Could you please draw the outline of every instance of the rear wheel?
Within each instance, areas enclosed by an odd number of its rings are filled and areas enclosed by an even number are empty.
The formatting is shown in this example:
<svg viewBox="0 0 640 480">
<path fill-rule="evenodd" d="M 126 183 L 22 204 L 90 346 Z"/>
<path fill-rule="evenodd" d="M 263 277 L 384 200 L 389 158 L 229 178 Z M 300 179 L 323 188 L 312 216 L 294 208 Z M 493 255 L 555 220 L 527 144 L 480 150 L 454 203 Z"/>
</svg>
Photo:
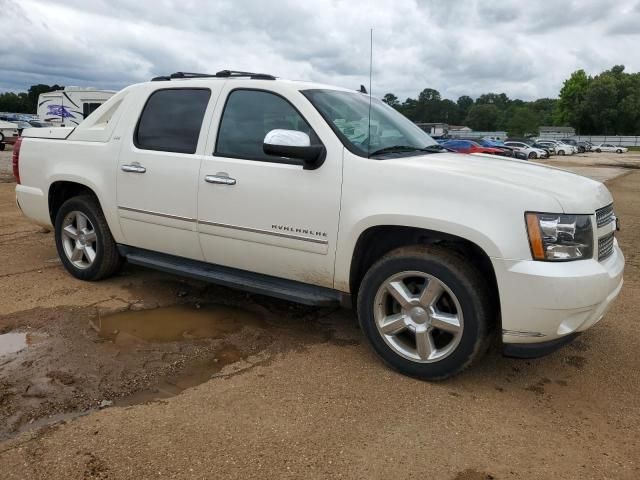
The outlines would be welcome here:
<svg viewBox="0 0 640 480">
<path fill-rule="evenodd" d="M 597 153 L 601 153 L 601 149 L 599 148 L 597 148 L 596 151 Z"/>
<path fill-rule="evenodd" d="M 363 279 L 358 296 L 358 314 L 361 327 L 375 351 L 388 365 L 404 374 L 428 380 L 440 380 L 459 373 L 486 352 L 494 319 L 486 280 L 468 261 L 449 250 L 438 247 L 417 246 L 401 248 L 392 252 L 373 265 Z"/>
<path fill-rule="evenodd" d="M 55 236 L 58 253 L 65 268 L 76 278 L 93 281 L 108 277 L 115 273 L 121 266 L 122 260 L 101 209 L 95 197 L 87 194 L 69 199 L 63 203 L 56 215 L 55 228 Z"/>
</svg>

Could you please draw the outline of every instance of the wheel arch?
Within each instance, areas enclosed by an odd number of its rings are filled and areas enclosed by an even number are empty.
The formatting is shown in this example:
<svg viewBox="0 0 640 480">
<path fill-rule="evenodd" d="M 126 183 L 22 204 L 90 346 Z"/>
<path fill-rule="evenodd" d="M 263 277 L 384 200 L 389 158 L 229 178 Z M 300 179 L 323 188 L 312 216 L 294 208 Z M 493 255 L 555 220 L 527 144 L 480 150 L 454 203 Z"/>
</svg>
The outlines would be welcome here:
<svg viewBox="0 0 640 480">
<path fill-rule="evenodd" d="M 64 202 L 71 198 L 85 194 L 95 197 L 102 209 L 102 205 L 98 196 L 94 190 L 85 184 L 74 181 L 66 180 L 58 180 L 51 183 L 48 190 L 48 206 L 49 214 L 52 224 L 55 224 L 55 219 L 58 211 Z"/>
<path fill-rule="evenodd" d="M 369 268 L 380 258 L 396 248 L 414 245 L 440 245 L 458 252 L 473 262 L 487 279 L 489 286 L 494 293 L 495 311 L 499 312 L 499 293 L 496 276 L 490 257 L 486 250 L 476 243 L 466 238 L 450 233 L 418 227 L 394 225 L 378 225 L 367 228 L 359 235 L 352 253 L 349 274 L 349 290 L 353 298 L 357 295 L 361 281 Z"/>
</svg>

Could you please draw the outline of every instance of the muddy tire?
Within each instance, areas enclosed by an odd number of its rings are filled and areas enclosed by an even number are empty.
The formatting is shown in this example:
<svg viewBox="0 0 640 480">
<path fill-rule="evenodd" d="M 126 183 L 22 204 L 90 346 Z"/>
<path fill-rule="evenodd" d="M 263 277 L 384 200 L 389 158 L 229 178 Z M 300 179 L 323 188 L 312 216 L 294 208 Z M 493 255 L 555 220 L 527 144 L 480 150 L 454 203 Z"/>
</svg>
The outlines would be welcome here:
<svg viewBox="0 0 640 480">
<path fill-rule="evenodd" d="M 55 221 L 55 237 L 57 250 L 61 260 L 66 269 L 76 278 L 88 281 L 96 281 L 110 276 L 117 272 L 123 262 L 97 199 L 91 195 L 81 195 L 70 199 L 63 203 L 57 213 Z"/>
<path fill-rule="evenodd" d="M 431 246 L 416 246 L 397 249 L 385 256 L 372 266 L 366 274 L 359 289 L 357 307 L 360 325 L 374 350 L 387 365 L 403 374 L 426 380 L 440 380 L 456 375 L 476 361 L 487 351 L 496 319 L 487 279 L 464 257 L 446 248 Z"/>
</svg>

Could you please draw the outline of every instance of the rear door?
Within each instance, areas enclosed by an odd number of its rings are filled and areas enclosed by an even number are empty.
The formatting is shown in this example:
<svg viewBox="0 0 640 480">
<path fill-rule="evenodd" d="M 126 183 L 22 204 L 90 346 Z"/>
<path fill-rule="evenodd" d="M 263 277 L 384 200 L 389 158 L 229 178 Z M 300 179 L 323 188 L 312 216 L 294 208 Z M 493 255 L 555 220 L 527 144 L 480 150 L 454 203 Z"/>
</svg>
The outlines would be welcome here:
<svg viewBox="0 0 640 480">
<path fill-rule="evenodd" d="M 198 211 L 200 239 L 205 261 L 218 264 L 332 288 L 341 192 L 343 146 L 308 100 L 298 91 L 274 81 L 269 83 L 269 90 L 260 89 L 261 82 L 254 80 L 228 82 L 218 104 L 199 178 Z M 263 152 L 263 138 L 272 128 L 302 131 L 310 135 L 312 144 L 321 142 L 327 149 L 326 160 L 316 170 L 304 170 L 301 162 L 268 155 Z"/>
<path fill-rule="evenodd" d="M 205 118 L 211 115 L 222 82 L 208 82 L 205 87 L 179 88 L 173 86 L 160 89 L 153 88 L 131 107 L 136 113 L 137 123 L 130 136 L 124 139 L 117 172 L 117 193 L 118 211 L 121 227 L 128 245 L 194 259 L 203 259 L 196 231 L 197 207 L 197 192 L 201 159 L 206 140 Z"/>
</svg>

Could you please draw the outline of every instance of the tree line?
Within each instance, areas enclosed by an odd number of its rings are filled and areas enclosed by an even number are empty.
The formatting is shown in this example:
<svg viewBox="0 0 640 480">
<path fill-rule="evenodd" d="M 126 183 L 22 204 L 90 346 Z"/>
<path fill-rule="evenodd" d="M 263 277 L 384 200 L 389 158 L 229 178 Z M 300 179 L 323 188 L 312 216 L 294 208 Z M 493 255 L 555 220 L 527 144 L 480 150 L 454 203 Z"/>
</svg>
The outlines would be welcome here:
<svg viewBox="0 0 640 480">
<path fill-rule="evenodd" d="M 564 83 L 558 99 L 544 98 L 531 101 L 510 98 L 504 93 L 485 93 L 474 99 L 464 94 L 456 100 L 444 99 L 436 89 L 426 88 L 420 92 L 417 99 L 408 98 L 402 103 L 394 93 L 385 94 L 382 100 L 416 122 L 435 123 L 440 122 L 452 125 L 465 125 L 477 131 L 506 131 L 511 137 L 537 133 L 541 125 L 574 127 L 579 134 L 640 135 L 640 73 L 625 73 L 621 64 L 594 76 L 589 76 L 582 70 L 575 71 Z"/>
<path fill-rule="evenodd" d="M 64 89 L 64 86 L 57 85 L 51 85 L 39 84 L 37 85 L 32 85 L 27 92 L 21 92 L 17 93 L 11 92 L 6 92 L 0 93 L 0 112 L 19 113 L 35 114 L 37 110 L 37 106 L 38 98 L 41 93 L 46 93 L 52 91 Z"/>
</svg>

